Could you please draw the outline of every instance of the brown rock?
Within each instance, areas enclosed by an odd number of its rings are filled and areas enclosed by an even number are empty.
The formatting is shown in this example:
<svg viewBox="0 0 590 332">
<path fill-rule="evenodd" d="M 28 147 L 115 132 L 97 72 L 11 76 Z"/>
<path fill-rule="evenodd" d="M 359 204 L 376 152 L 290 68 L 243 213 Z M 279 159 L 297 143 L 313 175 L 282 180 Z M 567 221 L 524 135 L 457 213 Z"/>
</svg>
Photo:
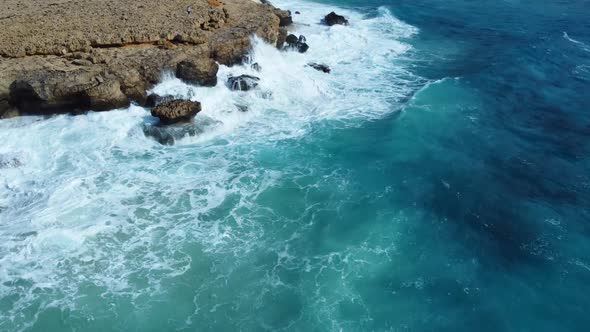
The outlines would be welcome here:
<svg viewBox="0 0 590 332">
<path fill-rule="evenodd" d="M 251 36 L 255 34 L 273 44 L 278 41 L 280 19 L 271 5 L 263 5 L 251 0 L 232 0 L 225 3 L 215 0 L 143 0 L 139 2 L 132 0 L 58 0 L 52 1 L 30 0 L 2 0 L 0 4 L 0 108 L 0 115 L 25 113 L 46 114 L 92 109 L 99 110 L 122 107 L 132 100 L 142 105 L 147 101 L 146 91 L 161 80 L 163 71 L 176 71 L 184 81 L 202 85 L 214 85 L 217 67 L 213 60 L 228 65 L 240 63 L 251 47 Z M 188 6 L 193 10 L 187 14 Z"/>
<path fill-rule="evenodd" d="M 197 113 L 201 111 L 201 105 L 199 102 L 195 102 L 188 100 L 172 100 L 174 101 L 165 102 L 155 107 L 151 112 L 152 116 L 160 118 L 161 123 L 168 125 L 177 123 L 190 121 Z"/>
<path fill-rule="evenodd" d="M 190 84 L 195 84 L 203 86 L 215 86 L 217 83 L 217 74 L 219 67 L 216 62 L 208 58 L 203 59 L 187 60 L 181 62 L 177 65 L 176 76 L 182 80 Z"/>
</svg>

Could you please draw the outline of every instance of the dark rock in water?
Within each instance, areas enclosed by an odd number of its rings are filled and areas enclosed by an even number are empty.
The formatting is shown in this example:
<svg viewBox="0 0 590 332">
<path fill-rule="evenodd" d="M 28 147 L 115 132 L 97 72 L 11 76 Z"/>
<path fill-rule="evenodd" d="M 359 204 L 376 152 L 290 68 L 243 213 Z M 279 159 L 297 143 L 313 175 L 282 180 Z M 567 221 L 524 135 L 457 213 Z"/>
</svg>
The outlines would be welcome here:
<svg viewBox="0 0 590 332">
<path fill-rule="evenodd" d="M 236 77 L 230 76 L 228 79 L 227 84 L 230 89 L 236 91 L 248 91 L 258 86 L 258 81 L 260 81 L 260 78 L 254 76 L 248 75 L 241 75 Z"/>
<path fill-rule="evenodd" d="M 323 22 L 329 26 L 338 25 L 348 25 L 349 23 L 347 19 L 343 16 L 339 15 L 334 12 L 332 12 L 327 15 L 326 15 Z"/>
<path fill-rule="evenodd" d="M 292 24 L 293 24 L 292 16 L 290 11 L 275 9 L 275 15 L 279 17 L 279 26 L 282 27 L 288 26 Z"/>
<path fill-rule="evenodd" d="M 261 66 L 257 63 L 253 63 L 251 66 L 252 69 L 258 72 L 262 71 L 261 70 Z"/>
<path fill-rule="evenodd" d="M 288 33 L 287 29 L 285 28 L 280 28 L 279 31 L 277 38 L 276 46 L 278 49 L 282 49 L 286 41 L 286 40 Z"/>
<path fill-rule="evenodd" d="M 330 67 L 324 64 L 314 63 L 309 63 L 308 66 L 313 68 L 319 71 L 321 71 L 325 73 L 330 73 L 331 71 Z"/>
<path fill-rule="evenodd" d="M 165 126 L 157 125 L 151 125 L 143 124 L 143 130 L 144 134 L 149 137 L 152 137 L 162 145 L 172 145 L 178 140 L 188 136 L 195 136 L 203 131 L 197 127 L 197 126 L 191 123 L 187 123 L 183 124 L 177 124 Z"/>
<path fill-rule="evenodd" d="M 143 124 L 142 129 L 146 137 L 151 137 L 161 144 L 166 145 L 173 145 L 179 140 L 188 137 L 196 136 L 201 134 L 208 130 L 223 124 L 220 122 L 205 116 L 201 117 L 197 118 L 193 121 L 186 123 L 179 123 L 170 125 L 154 124 Z"/>
<path fill-rule="evenodd" d="M 294 34 L 290 34 L 286 37 L 285 42 L 289 45 L 294 44 L 298 42 L 299 38 L 295 35 Z"/>
<path fill-rule="evenodd" d="M 195 102 L 188 100 L 174 100 L 167 102 L 163 103 L 155 107 L 151 112 L 152 116 L 159 118 L 162 124 L 173 124 L 181 122 L 187 122 L 191 120 L 197 113 L 201 111 L 201 106 L 200 102 Z"/>
<path fill-rule="evenodd" d="M 286 42 L 288 47 L 292 49 L 296 49 L 297 51 L 301 53 L 305 53 L 309 48 L 310 47 L 306 44 L 306 40 L 305 36 L 301 35 L 298 38 L 295 34 L 291 34 L 286 37 L 285 43 Z"/>
<path fill-rule="evenodd" d="M 187 83 L 191 84 L 195 84 L 203 86 L 215 86 L 217 83 L 217 74 L 219 67 L 215 61 L 211 59 L 198 59 L 200 60 L 188 61 L 182 61 L 177 65 L 176 76 Z"/>
<path fill-rule="evenodd" d="M 147 95 L 146 101 L 144 106 L 147 107 L 152 108 L 157 106 L 163 103 L 171 101 L 175 99 L 175 97 L 170 95 L 162 96 L 153 93 L 148 96 Z"/>
</svg>

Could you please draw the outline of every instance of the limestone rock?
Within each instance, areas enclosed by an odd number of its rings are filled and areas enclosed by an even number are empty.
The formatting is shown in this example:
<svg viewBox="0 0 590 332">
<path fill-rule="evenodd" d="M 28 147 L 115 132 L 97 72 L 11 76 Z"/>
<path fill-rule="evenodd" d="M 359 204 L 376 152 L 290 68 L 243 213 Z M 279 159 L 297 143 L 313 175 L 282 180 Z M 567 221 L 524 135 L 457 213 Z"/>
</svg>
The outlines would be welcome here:
<svg viewBox="0 0 590 332">
<path fill-rule="evenodd" d="M 190 84 L 196 84 L 202 86 L 215 86 L 217 83 L 217 74 L 219 67 L 217 63 L 211 59 L 205 58 L 207 59 L 187 60 L 181 62 L 177 65 L 176 76 L 182 80 Z"/>
<path fill-rule="evenodd" d="M 172 124 L 190 121 L 197 113 L 201 111 L 201 105 L 199 102 L 195 102 L 188 100 L 175 100 L 167 102 L 158 105 L 151 111 L 151 115 L 158 118 L 162 124 Z"/>
</svg>

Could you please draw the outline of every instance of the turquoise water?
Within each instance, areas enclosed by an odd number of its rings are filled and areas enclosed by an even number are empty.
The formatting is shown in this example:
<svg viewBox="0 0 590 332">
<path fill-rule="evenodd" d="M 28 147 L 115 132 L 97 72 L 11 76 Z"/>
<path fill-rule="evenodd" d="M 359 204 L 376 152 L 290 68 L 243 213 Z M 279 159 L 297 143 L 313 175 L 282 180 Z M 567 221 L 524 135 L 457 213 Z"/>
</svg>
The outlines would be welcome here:
<svg viewBox="0 0 590 332">
<path fill-rule="evenodd" d="M 220 85 L 214 88 L 192 88 L 166 75 L 154 91 L 201 100 L 204 110 L 197 121 L 206 131 L 168 148 L 142 136 L 141 124 L 153 121 L 146 110 L 136 107 L 106 113 L 2 120 L 0 126 L 0 331 L 587 331 L 590 321 L 587 313 L 590 302 L 590 166 L 588 138 L 590 134 L 590 30 L 587 1 L 444 1 L 430 0 L 301 2 L 280 0 L 277 5 L 299 11 L 297 31 L 306 35 L 311 48 L 307 54 L 281 53 L 255 39 L 253 58 L 262 65 L 260 90 L 239 95 Z M 328 28 L 316 24 L 331 9 L 348 15 L 351 26 Z M 304 66 L 308 61 L 325 62 L 334 70 L 329 76 Z M 249 73 L 247 67 L 220 68 L 220 82 L 230 74 Z M 248 105 L 249 113 L 238 112 L 235 105 Z"/>
</svg>

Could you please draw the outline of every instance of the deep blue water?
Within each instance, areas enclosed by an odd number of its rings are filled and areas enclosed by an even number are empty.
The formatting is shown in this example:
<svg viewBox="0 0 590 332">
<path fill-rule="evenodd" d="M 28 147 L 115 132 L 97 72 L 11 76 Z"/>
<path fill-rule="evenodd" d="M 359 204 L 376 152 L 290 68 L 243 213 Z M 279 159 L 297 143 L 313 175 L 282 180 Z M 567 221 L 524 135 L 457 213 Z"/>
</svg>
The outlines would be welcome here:
<svg viewBox="0 0 590 332">
<path fill-rule="evenodd" d="M 331 61 L 333 76 L 293 69 L 307 61 L 296 54 L 280 54 L 260 46 L 255 57 L 269 72 L 262 72 L 262 82 L 271 81 L 274 100 L 242 95 L 239 102 L 251 102 L 252 116 L 210 112 L 211 117 L 230 125 L 208 138 L 165 148 L 140 135 L 139 125 L 150 117 L 139 107 L 117 112 L 0 123 L 5 134 L 0 156 L 15 152 L 23 167 L 0 170 L 4 196 L 0 201 L 0 330 L 67 331 L 587 331 L 590 327 L 590 18 L 590 1 L 349 0 L 316 3 L 279 1 L 314 23 L 327 8 L 350 12 L 352 23 L 348 28 L 303 27 L 311 47 L 309 59 Z M 204 109 L 231 107 L 237 98 L 223 87 L 193 90 L 173 80 L 160 89 L 203 100 Z"/>
</svg>

